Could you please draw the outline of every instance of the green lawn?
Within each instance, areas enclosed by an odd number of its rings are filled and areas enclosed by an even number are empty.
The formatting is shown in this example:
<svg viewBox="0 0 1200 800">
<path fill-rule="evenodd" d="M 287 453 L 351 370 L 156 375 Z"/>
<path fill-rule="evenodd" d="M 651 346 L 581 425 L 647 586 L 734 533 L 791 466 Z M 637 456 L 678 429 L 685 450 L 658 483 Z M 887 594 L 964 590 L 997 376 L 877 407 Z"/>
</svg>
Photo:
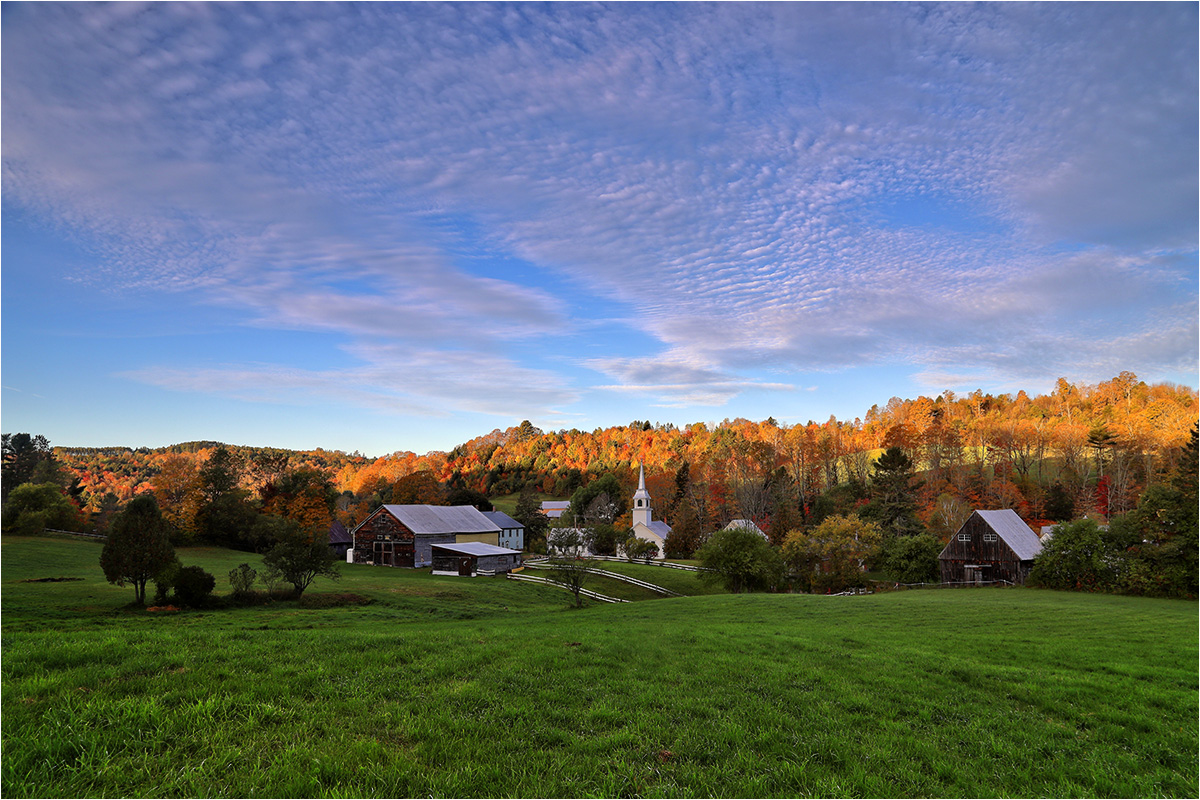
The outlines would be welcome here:
<svg viewBox="0 0 1200 800">
<path fill-rule="evenodd" d="M 1 793 L 5 796 L 880 796 L 1197 796 L 1197 611 L 1194 603 L 1011 589 L 912 591 L 860 597 L 716 595 L 569 609 L 567 592 L 514 581 L 433 577 L 424 572 L 345 566 L 342 582 L 318 582 L 309 593 L 357 592 L 373 599 L 370 605 L 309 610 L 290 602 L 255 608 L 154 613 L 125 608 L 133 592 L 104 584 L 97 563 L 99 546 L 87 542 L 5 538 L 2 543 L 3 645 Z M 180 556 L 217 574 L 219 591 L 245 554 L 196 548 Z M 47 576 L 85 580 L 26 583 Z"/>
<path fill-rule="evenodd" d="M 496 510 L 512 515 L 515 510 L 521 494 L 517 492 L 488 499 Z M 536 492 L 535 496 L 538 502 L 549 501 L 570 501 L 569 497 L 563 498 L 540 492 Z"/>
</svg>

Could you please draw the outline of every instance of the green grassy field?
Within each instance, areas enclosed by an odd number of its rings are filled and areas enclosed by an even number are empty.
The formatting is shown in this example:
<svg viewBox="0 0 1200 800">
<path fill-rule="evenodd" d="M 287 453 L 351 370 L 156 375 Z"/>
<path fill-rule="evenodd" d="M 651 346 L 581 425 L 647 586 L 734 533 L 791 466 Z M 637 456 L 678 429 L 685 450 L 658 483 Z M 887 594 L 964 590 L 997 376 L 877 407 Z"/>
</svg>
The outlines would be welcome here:
<svg viewBox="0 0 1200 800">
<path fill-rule="evenodd" d="M 2 544 L 3 796 L 1127 796 L 1197 796 L 1197 609 L 1194 603 L 1009 589 L 904 592 L 860 597 L 717 595 L 568 609 L 569 595 L 559 590 L 498 579 L 441 578 L 414 571 L 345 566 L 342 582 L 317 582 L 308 593 L 358 592 L 373 603 L 317 610 L 288 602 L 253 608 L 155 613 L 125 608 L 133 592 L 104 584 L 92 542 L 5 538 Z M 195 547 L 180 556 L 215 573 L 224 592 L 226 573 L 247 555 Z M 27 583 L 49 577 L 84 580 Z"/>
</svg>

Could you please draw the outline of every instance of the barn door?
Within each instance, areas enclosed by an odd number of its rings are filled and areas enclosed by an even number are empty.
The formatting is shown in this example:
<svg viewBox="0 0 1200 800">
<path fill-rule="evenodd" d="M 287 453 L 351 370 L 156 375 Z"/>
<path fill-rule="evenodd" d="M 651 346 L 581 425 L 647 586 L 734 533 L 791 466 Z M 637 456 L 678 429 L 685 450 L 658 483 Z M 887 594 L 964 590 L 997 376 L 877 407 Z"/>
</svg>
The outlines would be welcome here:
<svg viewBox="0 0 1200 800">
<path fill-rule="evenodd" d="M 472 559 L 468 557 L 460 558 L 459 565 L 459 576 L 472 576 Z"/>
<path fill-rule="evenodd" d="M 376 565 L 394 566 L 394 560 L 392 543 L 384 541 L 375 541 L 374 561 Z"/>
</svg>

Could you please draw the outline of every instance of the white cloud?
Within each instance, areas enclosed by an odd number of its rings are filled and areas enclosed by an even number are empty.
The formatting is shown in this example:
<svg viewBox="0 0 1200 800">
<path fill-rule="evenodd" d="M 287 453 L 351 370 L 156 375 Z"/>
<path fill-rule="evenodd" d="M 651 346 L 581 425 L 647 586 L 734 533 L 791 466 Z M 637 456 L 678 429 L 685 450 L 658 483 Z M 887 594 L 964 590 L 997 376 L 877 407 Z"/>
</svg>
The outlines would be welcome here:
<svg viewBox="0 0 1200 800">
<path fill-rule="evenodd" d="M 580 396 L 551 372 L 522 364 L 511 345 L 532 342 L 561 355 L 598 324 L 593 307 L 616 302 L 650 347 L 581 362 L 616 381 L 608 386 L 674 404 L 722 404 L 746 390 L 791 387 L 759 378 L 898 361 L 925 375 L 986 374 L 1005 380 L 1049 374 L 1069 363 L 1099 371 L 1121 366 L 1108 352 L 1167 369 L 1195 362 L 1194 284 L 1158 262 L 1164 252 L 1196 248 L 1196 11 L 1187 4 L 1143 7 L 782 4 L 583 7 L 367 4 L 350 6 L 117 5 L 7 9 L 4 36 L 4 188 L 6 200 L 49 216 L 97 248 L 108 266 L 96 280 L 135 291 L 188 290 L 211 303 L 245 311 L 254 326 L 333 333 L 370 365 L 349 373 L 294 370 L 281 364 L 169 373 L 171 385 L 235 394 L 279 370 L 277 384 L 322 393 L 347 380 L 361 403 L 407 408 L 512 408 L 525 401 L 552 413 Z M 936 195 L 959 220 L 955 226 L 890 219 L 877 208 Z M 383 374 L 407 364 L 426 388 L 394 387 Z M 454 375 L 472 369 L 506 388 L 485 404 L 483 385 Z M 494 266 L 524 261 L 519 275 Z"/>
</svg>

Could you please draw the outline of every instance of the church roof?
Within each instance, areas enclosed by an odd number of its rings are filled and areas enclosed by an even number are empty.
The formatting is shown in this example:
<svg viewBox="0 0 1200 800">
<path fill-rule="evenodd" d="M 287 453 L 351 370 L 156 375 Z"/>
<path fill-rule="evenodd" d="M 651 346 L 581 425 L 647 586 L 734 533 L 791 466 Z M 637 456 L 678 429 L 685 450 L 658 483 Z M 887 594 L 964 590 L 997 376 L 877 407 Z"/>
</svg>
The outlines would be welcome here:
<svg viewBox="0 0 1200 800">
<path fill-rule="evenodd" d="M 637 490 L 633 496 L 633 499 L 636 500 L 640 498 L 649 500 L 650 496 L 645 486 L 644 466 L 639 464 L 639 484 Z"/>
<path fill-rule="evenodd" d="M 654 534 L 664 539 L 671 532 L 671 526 L 660 520 L 650 521 L 649 525 L 640 525 L 640 527 L 644 527 Z"/>
</svg>

